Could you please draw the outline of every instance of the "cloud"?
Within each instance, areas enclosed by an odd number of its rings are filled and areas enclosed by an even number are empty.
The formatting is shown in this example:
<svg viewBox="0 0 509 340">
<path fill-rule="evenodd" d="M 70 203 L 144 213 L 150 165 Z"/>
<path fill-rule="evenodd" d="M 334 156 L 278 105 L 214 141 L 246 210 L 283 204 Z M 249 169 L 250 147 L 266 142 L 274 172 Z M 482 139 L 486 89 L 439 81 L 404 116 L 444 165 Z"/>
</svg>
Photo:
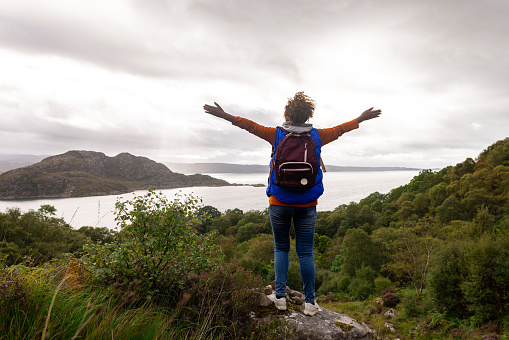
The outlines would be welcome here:
<svg viewBox="0 0 509 340">
<path fill-rule="evenodd" d="M 472 0 L 457 2 L 345 1 L 320 0 L 316 1 L 178 0 L 112 0 L 107 2 L 90 0 L 82 3 L 47 1 L 43 7 L 35 1 L 11 2 L 0 8 L 0 108 L 3 112 L 0 133 L 8 139 L 0 145 L 0 152 L 34 153 L 38 149 L 44 154 L 64 152 L 70 149 L 94 149 L 111 154 L 125 151 L 146 156 L 187 160 L 265 163 L 271 148 L 266 143 L 216 118 L 207 116 L 201 108 L 204 103 L 218 102 L 231 114 L 244 116 L 266 126 L 280 125 L 286 98 L 303 89 L 319 103 L 313 123 L 320 128 L 334 126 L 354 118 L 370 106 L 383 108 L 383 116 L 342 137 L 325 149 L 330 164 L 351 165 L 376 162 L 380 165 L 442 166 L 471 157 L 496 140 L 506 137 L 509 60 L 505 42 L 509 30 L 507 2 L 490 0 L 482 3 Z"/>
</svg>

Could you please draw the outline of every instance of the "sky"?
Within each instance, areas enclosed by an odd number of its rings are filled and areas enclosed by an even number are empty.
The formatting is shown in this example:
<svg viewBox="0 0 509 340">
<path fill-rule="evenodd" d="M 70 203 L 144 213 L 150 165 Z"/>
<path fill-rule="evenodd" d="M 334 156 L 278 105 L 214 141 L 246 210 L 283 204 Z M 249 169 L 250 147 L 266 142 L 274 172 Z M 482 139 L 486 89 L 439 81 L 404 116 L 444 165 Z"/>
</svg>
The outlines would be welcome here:
<svg viewBox="0 0 509 340">
<path fill-rule="evenodd" d="M 0 154 L 56 155 L 71 150 L 99 151 L 111 156 L 125 152 L 163 162 L 219 162 L 249 164 L 267 164 L 270 158 L 271 147 L 268 143 L 225 121 L 203 113 L 203 104 L 217 102 L 230 114 L 247 118 L 267 127 L 281 125 L 287 100 L 301 90 L 316 101 L 316 112 L 310 121 L 316 128 L 328 128 L 354 119 L 371 106 L 383 111 L 379 118 L 361 123 L 359 129 L 348 132 L 321 150 L 325 164 L 349 166 L 401 166 L 423 168 L 442 168 L 475 157 L 490 144 L 509 136 L 509 47 L 509 2 L 505 0 L 370 1 L 366 0 L 280 0 L 87 0 L 55 1 L 18 0 L 1 2 L 0 11 Z"/>
</svg>

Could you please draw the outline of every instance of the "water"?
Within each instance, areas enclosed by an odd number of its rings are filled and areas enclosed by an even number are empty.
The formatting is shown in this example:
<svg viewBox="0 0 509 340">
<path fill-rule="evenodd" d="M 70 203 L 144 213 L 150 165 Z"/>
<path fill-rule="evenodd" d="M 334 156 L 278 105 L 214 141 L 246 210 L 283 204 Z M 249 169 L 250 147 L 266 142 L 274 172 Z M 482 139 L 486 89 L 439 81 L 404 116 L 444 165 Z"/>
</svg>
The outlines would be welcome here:
<svg viewBox="0 0 509 340">
<path fill-rule="evenodd" d="M 420 171 L 356 171 L 354 172 L 329 172 L 324 175 L 325 192 L 318 202 L 318 210 L 323 211 L 332 210 L 342 204 L 356 202 L 374 192 L 387 193 L 392 189 L 407 183 Z M 115 228 L 114 213 L 114 205 L 118 198 L 128 199 L 133 197 L 133 193 L 120 195 L 51 199 L 22 200 L 0 201 L 0 211 L 5 212 L 8 207 L 18 207 L 23 211 L 36 210 L 43 204 L 53 205 L 57 210 L 57 217 L 61 217 L 74 228 L 87 226 Z M 257 210 L 263 210 L 268 207 L 268 199 L 265 194 L 266 187 L 240 186 L 233 187 L 200 187 L 160 190 L 172 199 L 179 191 L 185 194 L 192 194 L 203 199 L 203 205 L 211 205 L 223 212 L 227 209 L 239 208 L 244 211 Z M 262 173 L 246 174 L 216 174 L 209 175 L 234 183 L 253 184 L 265 184 L 267 180 L 267 175 Z M 136 195 L 142 195 L 147 191 L 136 191 Z"/>
</svg>

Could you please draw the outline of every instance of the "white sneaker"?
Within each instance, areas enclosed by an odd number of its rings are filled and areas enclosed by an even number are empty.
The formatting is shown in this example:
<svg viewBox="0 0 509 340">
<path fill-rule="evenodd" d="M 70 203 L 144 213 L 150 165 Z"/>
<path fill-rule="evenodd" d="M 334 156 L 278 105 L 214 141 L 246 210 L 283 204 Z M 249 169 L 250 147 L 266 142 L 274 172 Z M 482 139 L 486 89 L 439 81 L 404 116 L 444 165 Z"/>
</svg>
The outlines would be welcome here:
<svg viewBox="0 0 509 340">
<path fill-rule="evenodd" d="M 266 296 L 270 299 L 270 300 L 274 302 L 275 305 L 278 310 L 286 310 L 286 299 L 285 297 L 278 299 L 274 293 L 271 294 Z"/>
<path fill-rule="evenodd" d="M 306 315 L 312 316 L 316 314 L 316 312 L 322 311 L 323 309 L 319 307 L 318 303 L 315 300 L 315 304 L 308 303 L 306 302 L 305 304 L 303 313 Z"/>
</svg>

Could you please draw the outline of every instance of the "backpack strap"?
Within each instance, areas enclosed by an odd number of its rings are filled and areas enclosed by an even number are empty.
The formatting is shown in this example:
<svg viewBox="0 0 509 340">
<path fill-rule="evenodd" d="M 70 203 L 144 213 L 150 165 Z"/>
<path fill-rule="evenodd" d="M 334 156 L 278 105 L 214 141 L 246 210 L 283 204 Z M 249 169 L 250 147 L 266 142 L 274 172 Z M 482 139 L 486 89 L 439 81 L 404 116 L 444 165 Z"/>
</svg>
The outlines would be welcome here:
<svg viewBox="0 0 509 340">
<path fill-rule="evenodd" d="M 322 169 L 322 172 L 325 172 L 323 173 L 327 172 L 323 161 L 321 155 L 320 158 L 320 165 Z"/>
</svg>

